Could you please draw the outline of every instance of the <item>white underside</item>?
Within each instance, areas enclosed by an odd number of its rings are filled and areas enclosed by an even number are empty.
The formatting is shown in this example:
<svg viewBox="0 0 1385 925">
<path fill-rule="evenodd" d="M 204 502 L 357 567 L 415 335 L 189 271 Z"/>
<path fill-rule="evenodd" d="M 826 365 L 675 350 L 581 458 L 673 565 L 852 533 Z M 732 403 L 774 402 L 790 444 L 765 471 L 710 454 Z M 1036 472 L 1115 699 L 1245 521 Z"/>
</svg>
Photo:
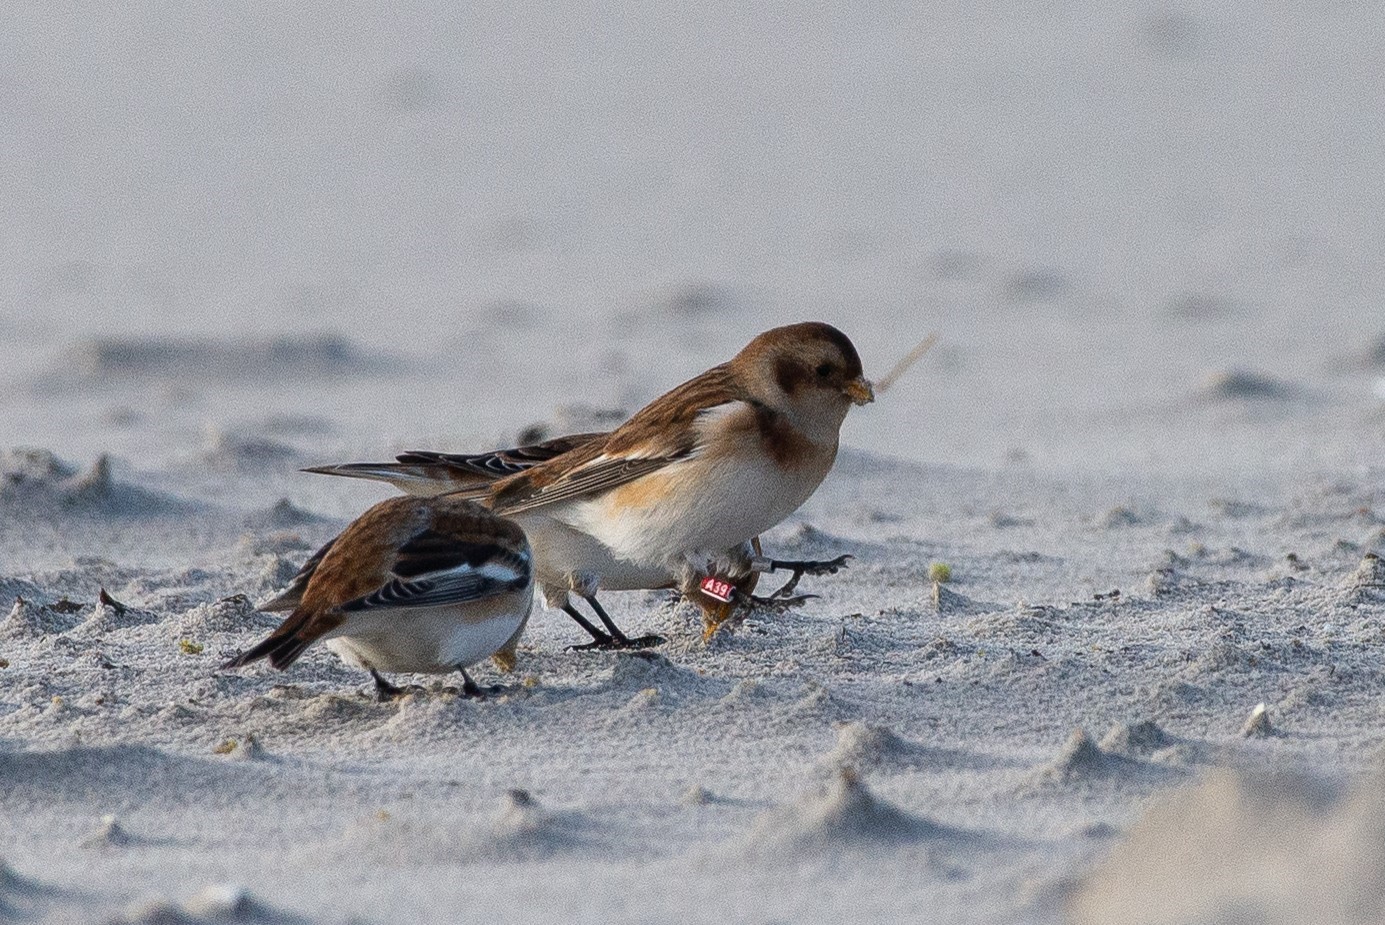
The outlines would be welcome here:
<svg viewBox="0 0 1385 925">
<path fill-rule="evenodd" d="M 715 554 L 734 548 L 782 522 L 812 494 L 826 472 L 787 473 L 768 458 L 716 460 L 700 457 L 670 466 L 653 477 L 665 480 L 668 489 L 658 503 L 639 508 L 613 506 L 613 494 L 573 504 L 555 515 L 600 540 L 617 559 L 669 566 L 689 555 Z"/>
<path fill-rule="evenodd" d="M 718 462 L 697 458 L 670 466 L 650 477 L 668 481 L 658 503 L 642 507 L 617 506 L 618 492 L 526 512 L 514 517 L 527 532 L 534 551 L 538 577 L 551 604 L 559 597 L 550 591 L 637 590 L 679 585 L 692 574 L 730 567 L 748 572 L 748 541 L 784 520 L 812 494 L 827 470 L 788 475 L 767 458 L 749 465 L 742 460 Z"/>
<path fill-rule="evenodd" d="M 352 615 L 350 620 L 327 638 L 326 645 L 346 662 L 361 668 L 404 673 L 447 673 L 483 660 L 499 650 L 523 624 L 528 614 L 528 603 L 514 612 L 475 623 L 466 623 L 458 619 L 458 606 L 382 610 Z"/>
</svg>

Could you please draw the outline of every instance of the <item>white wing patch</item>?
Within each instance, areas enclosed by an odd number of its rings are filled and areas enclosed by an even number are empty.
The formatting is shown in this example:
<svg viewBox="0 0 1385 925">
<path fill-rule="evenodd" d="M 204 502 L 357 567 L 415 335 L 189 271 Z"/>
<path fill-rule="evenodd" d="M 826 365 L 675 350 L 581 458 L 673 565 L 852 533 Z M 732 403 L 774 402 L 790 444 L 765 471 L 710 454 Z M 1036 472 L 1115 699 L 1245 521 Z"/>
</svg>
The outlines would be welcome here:
<svg viewBox="0 0 1385 925">
<path fill-rule="evenodd" d="M 433 607 L 465 603 L 524 588 L 532 582 L 531 562 L 528 553 L 503 553 L 499 553 L 478 567 L 464 563 L 453 568 L 424 573 L 409 579 L 394 578 L 375 592 L 341 605 L 338 609 L 345 613 L 380 608 L 400 608 Z"/>
</svg>

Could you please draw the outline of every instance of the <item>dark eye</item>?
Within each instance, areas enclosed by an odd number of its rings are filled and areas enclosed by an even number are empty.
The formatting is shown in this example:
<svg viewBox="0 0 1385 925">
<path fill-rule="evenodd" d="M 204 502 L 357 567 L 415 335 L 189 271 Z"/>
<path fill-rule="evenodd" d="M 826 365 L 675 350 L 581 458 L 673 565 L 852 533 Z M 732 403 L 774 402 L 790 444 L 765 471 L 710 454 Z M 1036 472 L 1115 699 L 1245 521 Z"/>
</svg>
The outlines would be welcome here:
<svg viewBox="0 0 1385 925">
<path fill-rule="evenodd" d="M 825 378 L 831 375 L 833 371 L 833 366 L 829 363 L 824 363 L 817 366 L 815 372 L 821 378 Z"/>
</svg>

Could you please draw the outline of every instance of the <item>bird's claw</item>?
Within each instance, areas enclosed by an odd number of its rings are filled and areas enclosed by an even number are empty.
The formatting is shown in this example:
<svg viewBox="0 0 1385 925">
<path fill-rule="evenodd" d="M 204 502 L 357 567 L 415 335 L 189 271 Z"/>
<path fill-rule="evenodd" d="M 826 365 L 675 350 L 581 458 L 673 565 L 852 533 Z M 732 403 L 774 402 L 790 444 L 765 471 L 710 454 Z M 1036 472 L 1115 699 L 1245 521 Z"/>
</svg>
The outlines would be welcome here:
<svg viewBox="0 0 1385 925">
<path fill-rule="evenodd" d="M 422 694 L 426 689 L 419 685 L 397 686 L 391 684 L 386 688 L 376 687 L 376 701 L 382 704 L 394 702 L 416 694 Z"/>
<path fill-rule="evenodd" d="M 848 562 L 855 557 L 847 553 L 830 560 L 815 560 L 775 563 L 776 570 L 786 568 L 798 575 L 809 575 L 814 576 L 831 575 L 847 567 Z"/>
<path fill-rule="evenodd" d="M 771 560 L 769 571 L 789 571 L 792 575 L 786 583 L 768 597 L 772 599 L 788 597 L 796 588 L 798 584 L 805 575 L 820 576 L 834 574 L 847 566 L 848 561 L 855 558 L 848 553 L 831 560 L 817 560 L 787 561 Z"/>
<path fill-rule="evenodd" d="M 591 642 L 580 644 L 571 645 L 567 647 L 567 651 L 613 651 L 651 648 L 662 644 L 666 641 L 664 637 L 656 634 L 651 634 L 633 638 L 607 635 L 603 638 L 594 638 Z"/>
</svg>

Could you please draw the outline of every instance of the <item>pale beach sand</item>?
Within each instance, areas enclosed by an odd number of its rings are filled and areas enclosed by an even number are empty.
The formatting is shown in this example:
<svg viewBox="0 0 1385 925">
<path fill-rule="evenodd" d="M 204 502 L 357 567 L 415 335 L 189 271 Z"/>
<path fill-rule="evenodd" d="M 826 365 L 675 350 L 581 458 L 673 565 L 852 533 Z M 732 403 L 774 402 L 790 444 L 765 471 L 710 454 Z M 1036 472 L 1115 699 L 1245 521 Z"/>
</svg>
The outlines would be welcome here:
<svg viewBox="0 0 1385 925">
<path fill-rule="evenodd" d="M 63 14 L 38 5 L 16 12 L 0 40 L 0 160 L 8 202 L 0 254 L 0 922 L 500 923 L 529 922 L 1369 923 L 1385 920 L 1385 725 L 1385 183 L 1385 34 L 1371 5 L 1338 4 L 1295 13 L 1247 3 L 804 9 L 466 6 L 421 2 L 384 12 L 212 5 L 176 13 L 149 3 Z M 215 669 L 278 622 L 252 605 L 282 586 L 310 552 L 388 489 L 298 473 L 306 465 L 508 445 L 535 424 L 549 433 L 605 427 L 775 324 L 814 318 L 840 325 L 877 375 L 930 330 L 941 342 L 893 391 L 848 418 L 837 468 L 802 510 L 764 538 L 782 557 L 856 556 L 848 572 L 803 582 L 819 599 L 702 644 L 697 614 L 657 593 L 607 595 L 620 625 L 669 639 L 652 653 L 567 653 L 582 635 L 562 614 L 537 614 L 512 675 L 481 666 L 477 680 L 508 690 L 480 704 L 456 697 L 453 678 L 400 678 L 424 689 L 398 703 L 376 704 L 368 677 L 315 648 L 289 672 Z"/>
</svg>

